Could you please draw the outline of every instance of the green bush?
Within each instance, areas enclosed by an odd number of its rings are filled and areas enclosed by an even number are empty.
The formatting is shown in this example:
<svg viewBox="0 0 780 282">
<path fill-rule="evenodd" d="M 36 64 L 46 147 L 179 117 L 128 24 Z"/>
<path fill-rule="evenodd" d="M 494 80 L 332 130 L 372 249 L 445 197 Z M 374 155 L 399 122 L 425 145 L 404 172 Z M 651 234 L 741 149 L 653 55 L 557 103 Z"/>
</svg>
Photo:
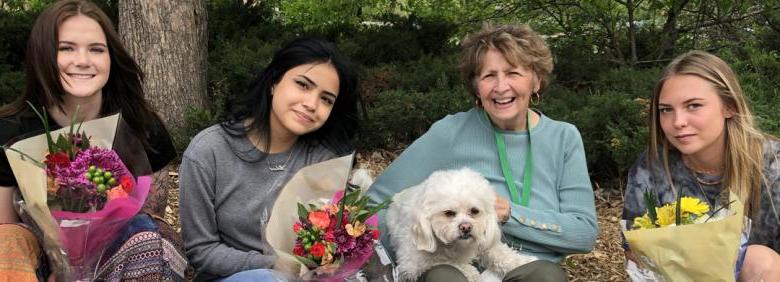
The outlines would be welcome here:
<svg viewBox="0 0 780 282">
<path fill-rule="evenodd" d="M 413 92 L 398 90 L 383 92 L 379 94 L 374 105 L 368 108 L 368 120 L 364 121 L 358 140 L 358 148 L 364 149 L 383 148 L 397 148 L 410 143 L 424 133 L 436 121 L 450 114 L 466 110 L 471 107 L 471 102 L 463 88 L 454 89 L 437 89 L 427 92 Z"/>
<path fill-rule="evenodd" d="M 578 92 L 554 84 L 543 96 L 539 108 L 552 118 L 574 124 L 581 133 L 585 147 L 589 170 L 595 181 L 622 179 L 639 154 L 645 149 L 648 131 L 646 124 L 649 99 L 660 69 L 637 70 L 623 69 L 616 69 L 601 74 L 592 84 L 595 89 L 588 89 Z"/>
<path fill-rule="evenodd" d="M 17 98 L 22 93 L 24 86 L 24 73 L 19 70 L 15 70 L 9 65 L 4 64 L 0 64 L 0 105 L 9 103 Z"/>
</svg>

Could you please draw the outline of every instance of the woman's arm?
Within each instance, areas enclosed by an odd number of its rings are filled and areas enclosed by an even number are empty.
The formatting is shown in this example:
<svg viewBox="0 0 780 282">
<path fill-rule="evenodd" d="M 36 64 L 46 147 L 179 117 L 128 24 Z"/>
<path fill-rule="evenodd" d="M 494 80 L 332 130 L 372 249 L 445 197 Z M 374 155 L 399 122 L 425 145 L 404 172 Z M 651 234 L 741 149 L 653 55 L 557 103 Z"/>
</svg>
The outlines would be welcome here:
<svg viewBox="0 0 780 282">
<path fill-rule="evenodd" d="M 272 268 L 277 257 L 272 255 L 264 255 L 257 251 L 244 251 L 236 249 L 223 243 L 221 239 L 217 224 L 216 212 L 214 203 L 216 190 L 216 176 L 212 166 L 204 165 L 191 158 L 185 152 L 180 169 L 180 217 L 182 225 L 182 231 L 187 257 L 198 272 L 204 272 L 220 276 L 226 276 L 249 269 Z"/>
<path fill-rule="evenodd" d="M 165 215 L 165 210 L 168 203 L 168 193 L 173 186 L 173 182 L 168 174 L 172 166 L 168 165 L 153 174 L 152 186 L 143 208 L 143 211 L 154 217 L 161 219 L 164 219 Z"/>
<path fill-rule="evenodd" d="M 557 189 L 550 189 L 550 193 L 556 193 L 559 200 L 559 207 L 558 211 L 532 209 L 516 204 L 511 205 L 511 214 L 518 220 L 509 220 L 503 229 L 505 235 L 542 245 L 556 252 L 565 254 L 590 252 L 594 247 L 598 231 L 593 191 L 590 183 L 585 156 L 584 147 L 579 133 L 574 129 L 571 134 L 567 136 L 564 148 L 564 157 L 561 181 Z"/>
<path fill-rule="evenodd" d="M 0 224 L 9 223 L 15 223 L 20 222 L 13 206 L 13 201 L 14 187 L 0 186 Z"/>
</svg>

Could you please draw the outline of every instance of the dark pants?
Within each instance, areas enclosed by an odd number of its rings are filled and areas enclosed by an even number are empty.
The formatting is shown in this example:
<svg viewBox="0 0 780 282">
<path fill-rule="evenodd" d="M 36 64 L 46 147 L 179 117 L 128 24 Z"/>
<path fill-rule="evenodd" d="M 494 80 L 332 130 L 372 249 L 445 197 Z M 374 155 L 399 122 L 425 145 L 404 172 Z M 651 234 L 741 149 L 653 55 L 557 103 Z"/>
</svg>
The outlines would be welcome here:
<svg viewBox="0 0 780 282">
<path fill-rule="evenodd" d="M 538 260 L 519 267 L 509 272 L 503 279 L 504 282 L 520 282 L 527 281 L 552 282 L 567 281 L 567 277 L 565 271 L 557 264 L 544 260 Z M 458 270 L 455 267 L 447 265 L 440 265 L 430 269 L 423 274 L 419 281 L 420 282 L 467 282 L 466 277 Z"/>
</svg>

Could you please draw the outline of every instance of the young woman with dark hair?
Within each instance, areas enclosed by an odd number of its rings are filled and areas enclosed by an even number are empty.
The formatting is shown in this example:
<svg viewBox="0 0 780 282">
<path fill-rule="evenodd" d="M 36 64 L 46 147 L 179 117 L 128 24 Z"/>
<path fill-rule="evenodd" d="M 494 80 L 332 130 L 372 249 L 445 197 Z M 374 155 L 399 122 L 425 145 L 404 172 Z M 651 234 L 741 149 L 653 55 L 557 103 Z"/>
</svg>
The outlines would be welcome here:
<svg viewBox="0 0 780 282">
<path fill-rule="evenodd" d="M 271 62 L 260 73 L 247 92 L 243 94 L 230 120 L 207 128 L 194 137 L 184 154 L 180 168 L 180 217 L 187 256 L 196 270 L 195 280 L 264 281 L 273 278 L 272 268 L 288 272 L 288 267 L 279 261 L 263 235 L 271 210 L 281 188 L 300 168 L 352 152 L 352 138 L 358 129 L 357 100 L 357 79 L 349 60 L 340 54 L 332 43 L 314 39 L 297 39 L 276 52 Z"/>
<path fill-rule="evenodd" d="M 141 140 L 154 172 L 155 183 L 144 209 L 151 214 L 141 213 L 134 218 L 127 229 L 101 259 L 102 264 L 97 272 L 99 279 L 167 279 L 182 280 L 186 261 L 171 242 L 179 241 L 172 229 L 161 221 L 151 218 L 161 218 L 166 196 L 167 165 L 176 154 L 168 132 L 159 118 L 144 99 L 141 70 L 122 45 L 111 21 L 95 4 L 84 0 L 67 0 L 54 3 L 40 14 L 32 29 L 26 52 L 26 83 L 24 93 L 13 102 L 0 108 L 0 143 L 5 144 L 21 137 L 42 132 L 43 124 L 32 112 L 27 103 L 46 108 L 53 129 L 69 125 L 72 120 L 85 121 L 121 112 L 124 120 Z M 3 249 L 0 253 L 0 278 L 16 279 L 35 278 L 39 263 L 40 248 L 32 232 L 20 223 L 12 203 L 17 184 L 4 152 L 0 156 L 0 242 L 28 242 L 24 244 L 5 244 L 22 249 Z M 38 279 L 47 276 L 45 271 L 38 271 Z M 15 265 L 8 269 L 2 265 Z M 156 255 L 147 256 L 150 252 Z"/>
</svg>

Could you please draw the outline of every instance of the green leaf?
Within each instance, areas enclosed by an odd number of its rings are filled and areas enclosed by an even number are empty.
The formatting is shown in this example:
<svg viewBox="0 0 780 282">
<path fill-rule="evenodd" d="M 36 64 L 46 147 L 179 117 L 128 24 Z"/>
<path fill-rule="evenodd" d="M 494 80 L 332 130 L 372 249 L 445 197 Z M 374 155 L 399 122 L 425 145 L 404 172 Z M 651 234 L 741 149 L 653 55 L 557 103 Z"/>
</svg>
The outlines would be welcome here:
<svg viewBox="0 0 780 282">
<path fill-rule="evenodd" d="M 364 222 L 366 218 L 370 217 L 378 212 L 383 209 L 385 209 L 390 205 L 391 201 L 391 199 L 387 199 L 387 200 L 375 206 L 370 207 L 367 209 L 367 213 L 360 215 L 357 220 Z"/>
<path fill-rule="evenodd" d="M 657 222 L 656 224 L 657 218 L 657 211 L 656 213 L 657 203 L 656 196 L 647 189 L 644 193 L 644 199 L 647 210 L 648 216 L 653 224 L 654 226 L 658 227 Z"/>
<path fill-rule="evenodd" d="M 68 152 L 70 147 L 70 143 L 69 142 L 63 135 L 59 135 L 56 142 L 57 151 L 51 152 L 48 153 L 55 153 L 61 151 Z"/>
<path fill-rule="evenodd" d="M 675 204 L 675 223 L 677 226 L 681 225 L 682 218 L 681 217 L 681 200 L 683 195 L 682 190 L 679 190 L 677 196 L 677 200 Z"/>
<path fill-rule="evenodd" d="M 299 260 L 302 263 L 308 268 L 311 269 L 315 268 L 319 266 L 316 262 L 308 258 L 295 255 L 295 258 Z"/>
<path fill-rule="evenodd" d="M 735 200 L 731 200 L 731 201 L 727 203 L 727 204 L 720 207 L 716 210 L 709 214 L 706 220 L 704 221 L 705 223 L 709 221 L 712 217 L 713 216 L 722 210 L 730 207 L 731 204 L 735 202 Z"/>
<path fill-rule="evenodd" d="M 344 189 L 347 191 L 342 199 L 342 203 L 343 202 L 347 205 L 355 206 L 354 205 L 360 195 L 360 190 L 349 191 L 349 189 Z"/>
<path fill-rule="evenodd" d="M 84 131 L 83 133 L 82 131 L 81 136 L 82 140 L 81 149 L 84 150 L 88 149 L 90 147 L 90 143 L 89 139 Z"/>
<path fill-rule="evenodd" d="M 47 140 L 47 144 L 49 149 L 49 152 L 56 152 L 55 144 L 51 135 L 51 131 L 49 126 L 47 112 L 45 108 L 46 107 L 42 107 L 42 111 L 39 112 L 33 104 L 29 101 L 27 101 L 27 103 L 32 109 L 43 123 L 46 136 Z M 43 112 L 43 114 L 40 113 Z"/>
<path fill-rule="evenodd" d="M 297 204 L 298 208 L 298 215 L 301 220 L 307 220 L 309 212 L 304 205 L 303 205 L 299 203 Z"/>
<path fill-rule="evenodd" d="M 23 152 L 9 146 L 4 145 L 0 145 L 0 149 L 13 151 L 20 154 L 22 160 L 28 160 L 38 167 L 42 169 L 45 169 L 45 164 L 42 162 L 35 159 L 29 155 Z"/>
</svg>

